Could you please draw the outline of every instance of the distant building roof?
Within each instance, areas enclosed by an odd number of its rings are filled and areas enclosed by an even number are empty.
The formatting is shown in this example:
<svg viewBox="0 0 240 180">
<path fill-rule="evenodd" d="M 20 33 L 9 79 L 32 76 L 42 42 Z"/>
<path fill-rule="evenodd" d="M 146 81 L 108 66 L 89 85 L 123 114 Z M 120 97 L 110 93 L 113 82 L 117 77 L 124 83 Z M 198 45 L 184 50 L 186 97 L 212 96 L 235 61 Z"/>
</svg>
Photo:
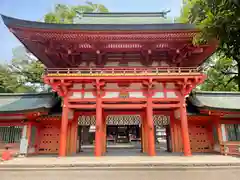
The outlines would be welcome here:
<svg viewBox="0 0 240 180">
<path fill-rule="evenodd" d="M 169 11 L 157 12 L 84 12 L 82 13 L 78 11 L 78 14 L 82 15 L 84 17 L 165 17 Z"/>
<path fill-rule="evenodd" d="M 0 94 L 0 113 L 6 112 L 7 113 L 16 112 L 31 111 L 40 110 L 40 109 L 44 110 L 52 108 L 56 103 L 57 101 L 57 97 L 52 93 L 7 93 L 4 93 Z"/>
<path fill-rule="evenodd" d="M 198 92 L 193 92 L 191 96 L 189 96 L 189 99 L 193 105 L 199 108 L 219 109 L 226 110 L 240 110 L 240 92 L 220 92 L 200 91 L 196 91 Z"/>
<path fill-rule="evenodd" d="M 152 13 L 147 12 L 145 13 L 120 13 L 114 12 L 116 13 L 79 13 L 79 17 L 77 18 L 76 18 L 75 22 L 79 24 L 157 24 L 166 23 L 170 23 L 173 21 L 170 19 L 165 17 L 165 16 L 167 13 L 168 12 Z"/>
</svg>

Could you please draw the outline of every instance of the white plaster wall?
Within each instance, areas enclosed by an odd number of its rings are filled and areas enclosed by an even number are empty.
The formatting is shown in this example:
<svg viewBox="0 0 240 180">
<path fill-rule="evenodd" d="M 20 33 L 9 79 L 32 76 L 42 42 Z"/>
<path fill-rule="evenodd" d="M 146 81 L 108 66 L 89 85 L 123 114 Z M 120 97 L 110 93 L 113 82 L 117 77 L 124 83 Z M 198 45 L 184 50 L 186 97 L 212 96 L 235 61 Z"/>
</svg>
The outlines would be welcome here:
<svg viewBox="0 0 240 180">
<path fill-rule="evenodd" d="M 85 92 L 84 94 L 84 98 L 95 98 L 95 97 L 92 92 Z"/>
<path fill-rule="evenodd" d="M 119 62 L 117 61 L 113 62 L 107 62 L 105 65 L 106 67 L 110 66 L 114 67 L 118 67 L 119 66 Z"/>
<path fill-rule="evenodd" d="M 145 97 L 142 92 L 129 92 L 129 97 L 132 98 L 144 98 Z M 118 98 L 120 93 L 118 92 L 106 92 L 105 96 L 102 98 Z"/>
<path fill-rule="evenodd" d="M 74 98 L 82 98 L 82 93 L 80 92 L 73 92 L 72 96 L 70 97 L 71 99 Z"/>
<path fill-rule="evenodd" d="M 20 138 L 26 138 L 27 136 L 27 125 L 24 125 L 22 131 L 22 137 Z"/>
<path fill-rule="evenodd" d="M 82 93 L 80 92 L 74 92 L 72 96 L 70 97 L 74 99 L 75 98 L 91 98 L 95 98 L 95 97 L 92 92 L 85 92 L 83 95 L 83 97 L 82 97 Z"/>
<path fill-rule="evenodd" d="M 164 93 L 162 92 L 155 92 L 155 94 L 151 97 L 154 98 L 163 98 L 164 97 Z"/>
<path fill-rule="evenodd" d="M 102 98 L 118 98 L 119 96 L 119 92 L 106 92 L 105 96 Z"/>
<path fill-rule="evenodd" d="M 175 87 L 174 83 L 166 83 L 166 87 L 167 89 L 171 89 L 175 88 Z"/>
<path fill-rule="evenodd" d="M 22 130 L 22 134 L 20 142 L 20 151 L 19 149 L 20 154 L 27 154 L 28 148 L 27 132 L 27 125 L 24 125 Z"/>
<path fill-rule="evenodd" d="M 93 89 L 94 88 L 92 84 L 88 83 L 86 84 L 85 85 L 85 89 Z"/>
<path fill-rule="evenodd" d="M 221 124 L 222 138 L 224 143 L 225 142 L 227 141 L 227 137 L 225 128 L 225 124 Z"/>
<path fill-rule="evenodd" d="M 142 88 L 142 84 L 140 83 L 131 83 L 129 87 L 129 89 L 141 89 Z"/>
<path fill-rule="evenodd" d="M 73 85 L 73 89 L 81 89 L 82 88 L 82 84 L 78 83 L 74 83 Z"/>
<path fill-rule="evenodd" d="M 163 84 L 161 83 L 157 83 L 155 84 L 154 85 L 154 90 L 164 91 L 163 90 Z"/>
<path fill-rule="evenodd" d="M 177 96 L 175 92 L 168 92 L 166 93 L 167 97 L 168 98 L 177 98 Z"/>
<path fill-rule="evenodd" d="M 106 83 L 106 84 L 104 88 L 105 89 L 118 89 L 119 88 L 117 83 Z"/>
<path fill-rule="evenodd" d="M 144 66 L 140 63 L 142 62 L 128 62 L 128 66 L 130 67 L 139 66 Z"/>
<path fill-rule="evenodd" d="M 144 97 L 143 92 L 129 92 L 129 97 L 132 98 L 145 98 L 145 95 Z"/>
</svg>

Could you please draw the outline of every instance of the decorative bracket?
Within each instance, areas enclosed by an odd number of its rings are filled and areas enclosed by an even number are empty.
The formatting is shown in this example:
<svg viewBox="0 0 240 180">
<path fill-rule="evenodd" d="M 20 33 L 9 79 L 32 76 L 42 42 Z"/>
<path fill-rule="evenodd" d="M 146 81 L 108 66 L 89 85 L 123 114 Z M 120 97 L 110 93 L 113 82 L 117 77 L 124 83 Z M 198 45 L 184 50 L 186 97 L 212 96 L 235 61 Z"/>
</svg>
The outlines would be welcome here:
<svg viewBox="0 0 240 180">
<path fill-rule="evenodd" d="M 64 97 L 68 96 L 69 92 L 68 94 L 69 90 L 68 92 L 69 88 L 70 88 L 74 85 L 73 84 L 69 82 L 65 82 L 62 80 L 60 81 L 55 82 L 47 81 L 45 83 L 51 86 L 53 90 L 53 91 L 57 92 L 59 96 Z"/>
</svg>

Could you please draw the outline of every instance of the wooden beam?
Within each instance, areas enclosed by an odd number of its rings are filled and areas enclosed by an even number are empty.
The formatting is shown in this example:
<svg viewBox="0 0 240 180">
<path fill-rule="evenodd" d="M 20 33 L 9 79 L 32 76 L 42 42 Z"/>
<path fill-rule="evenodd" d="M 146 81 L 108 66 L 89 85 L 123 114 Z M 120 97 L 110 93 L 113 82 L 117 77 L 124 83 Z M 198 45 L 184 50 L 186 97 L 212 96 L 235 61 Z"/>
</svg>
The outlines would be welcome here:
<svg viewBox="0 0 240 180">
<path fill-rule="evenodd" d="M 153 108 L 164 109 L 170 109 L 179 108 L 180 106 L 180 104 L 153 104 L 153 106 L 152 104 Z"/>
<path fill-rule="evenodd" d="M 140 109 L 146 107 L 146 104 L 103 104 L 102 107 L 106 109 Z"/>
<path fill-rule="evenodd" d="M 94 104 L 88 105 L 90 104 L 69 104 L 68 107 L 72 109 L 95 109 L 96 107 L 96 105 Z"/>
</svg>

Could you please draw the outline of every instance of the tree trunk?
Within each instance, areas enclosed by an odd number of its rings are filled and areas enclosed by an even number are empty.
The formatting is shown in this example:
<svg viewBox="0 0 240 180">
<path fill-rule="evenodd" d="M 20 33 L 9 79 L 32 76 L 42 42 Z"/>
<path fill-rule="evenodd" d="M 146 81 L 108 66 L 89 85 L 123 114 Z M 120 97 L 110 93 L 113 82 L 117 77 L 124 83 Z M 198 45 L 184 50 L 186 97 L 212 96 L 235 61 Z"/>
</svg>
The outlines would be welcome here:
<svg viewBox="0 0 240 180">
<path fill-rule="evenodd" d="M 238 87 L 238 91 L 240 91 L 240 62 L 239 60 L 237 64 L 238 68 L 237 81 Z"/>
</svg>

